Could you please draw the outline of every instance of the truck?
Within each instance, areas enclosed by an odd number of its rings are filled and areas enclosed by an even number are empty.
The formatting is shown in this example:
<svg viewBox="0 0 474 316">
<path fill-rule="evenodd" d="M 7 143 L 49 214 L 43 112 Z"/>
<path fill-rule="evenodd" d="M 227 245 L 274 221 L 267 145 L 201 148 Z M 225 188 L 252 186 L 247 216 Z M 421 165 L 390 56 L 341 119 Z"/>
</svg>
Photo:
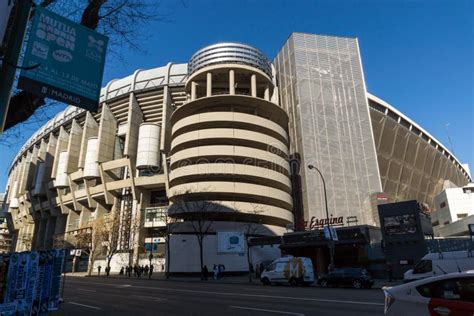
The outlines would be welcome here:
<svg viewBox="0 0 474 316">
<path fill-rule="evenodd" d="M 306 257 L 297 257 L 287 256 L 275 260 L 262 272 L 260 279 L 263 285 L 288 283 L 293 286 L 302 285 L 311 285 L 315 280 L 313 266 L 311 259 Z"/>
<path fill-rule="evenodd" d="M 434 276 L 436 276 L 456 272 L 461 272 L 470 270 L 474 270 L 474 257 L 470 251 L 454 251 L 450 252 L 430 253 L 426 255 L 416 264 L 414 268 L 409 270 L 404 273 L 404 283 L 408 282 Z"/>
</svg>

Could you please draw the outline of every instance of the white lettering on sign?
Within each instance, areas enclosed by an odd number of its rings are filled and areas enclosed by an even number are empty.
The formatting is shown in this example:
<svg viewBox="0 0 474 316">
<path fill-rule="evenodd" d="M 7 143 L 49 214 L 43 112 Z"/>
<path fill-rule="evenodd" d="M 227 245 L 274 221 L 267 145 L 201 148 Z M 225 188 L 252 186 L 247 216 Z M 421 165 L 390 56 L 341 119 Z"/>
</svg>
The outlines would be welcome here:
<svg viewBox="0 0 474 316">
<path fill-rule="evenodd" d="M 45 40 L 48 42 L 55 42 L 57 45 L 73 51 L 75 50 L 76 36 L 76 29 L 69 25 L 63 23 L 47 15 L 41 14 L 40 19 L 36 32 L 36 36 L 41 39 Z"/>
<path fill-rule="evenodd" d="M 66 100 L 74 104 L 80 104 L 81 102 L 80 98 L 75 96 L 70 95 L 67 93 L 53 89 L 52 88 L 50 92 L 53 97 L 57 97 L 63 100 Z"/>
</svg>

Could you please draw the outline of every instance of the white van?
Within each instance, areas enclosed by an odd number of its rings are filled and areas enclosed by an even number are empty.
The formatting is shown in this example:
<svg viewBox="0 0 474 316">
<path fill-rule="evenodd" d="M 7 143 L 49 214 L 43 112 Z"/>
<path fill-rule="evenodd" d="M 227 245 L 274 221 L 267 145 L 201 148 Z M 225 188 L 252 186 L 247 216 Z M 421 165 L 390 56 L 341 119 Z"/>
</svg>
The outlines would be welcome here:
<svg viewBox="0 0 474 316">
<path fill-rule="evenodd" d="M 430 253 L 424 256 L 420 262 L 413 268 L 404 273 L 404 282 L 408 282 L 429 277 L 442 275 L 447 273 L 460 272 L 474 269 L 474 257 L 467 251 L 455 251 L 451 252 Z"/>
<path fill-rule="evenodd" d="M 287 256 L 289 257 L 284 257 L 274 260 L 264 271 L 261 275 L 261 282 L 265 285 L 276 283 L 288 283 L 293 286 L 297 286 L 298 284 L 309 285 L 315 282 L 313 267 L 311 260 L 306 257 L 297 257 Z"/>
</svg>

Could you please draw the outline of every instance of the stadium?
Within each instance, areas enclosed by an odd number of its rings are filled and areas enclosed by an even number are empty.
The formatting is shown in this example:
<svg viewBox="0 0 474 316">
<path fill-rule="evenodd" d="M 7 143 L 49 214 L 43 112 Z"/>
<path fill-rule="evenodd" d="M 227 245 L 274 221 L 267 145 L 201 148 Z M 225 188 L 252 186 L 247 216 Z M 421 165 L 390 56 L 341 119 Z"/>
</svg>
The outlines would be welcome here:
<svg viewBox="0 0 474 316">
<path fill-rule="evenodd" d="M 278 236 L 295 229 L 304 229 L 297 223 L 325 217 L 320 180 L 305 167 L 312 163 L 325 175 L 331 216 L 341 218 L 342 225 L 348 224 L 350 218 L 360 225 L 379 226 L 376 209 L 377 199 L 400 200 L 415 199 L 432 207 L 435 195 L 442 191 L 445 180 L 460 186 L 472 181 L 469 172 L 450 151 L 419 125 L 388 103 L 366 91 L 357 39 L 293 33 L 272 62 L 256 48 L 238 43 L 221 43 L 208 46 L 196 52 L 187 64 L 170 63 L 158 68 L 136 71 L 128 77 L 110 81 L 101 91 L 99 112 L 93 113 L 70 106 L 50 120 L 25 143 L 11 165 L 5 199 L 14 234 L 15 251 L 61 247 L 76 248 L 79 232 L 90 230 L 96 218 L 112 213 L 118 214 L 120 221 L 118 240 L 119 254 L 112 267 L 113 271 L 128 261 L 149 260 L 151 252 L 157 261 L 165 252 L 165 237 L 170 237 L 168 246 L 173 255 L 170 270 L 174 272 L 200 271 L 199 257 L 201 245 L 206 264 L 225 263 L 228 271 L 246 271 L 249 263 L 243 254 L 248 236 Z M 279 250 L 272 247 L 252 249 L 252 260 L 258 262 L 274 256 Z M 167 224 L 174 229 L 165 234 Z M 197 236 L 205 236 L 200 246 Z"/>
</svg>

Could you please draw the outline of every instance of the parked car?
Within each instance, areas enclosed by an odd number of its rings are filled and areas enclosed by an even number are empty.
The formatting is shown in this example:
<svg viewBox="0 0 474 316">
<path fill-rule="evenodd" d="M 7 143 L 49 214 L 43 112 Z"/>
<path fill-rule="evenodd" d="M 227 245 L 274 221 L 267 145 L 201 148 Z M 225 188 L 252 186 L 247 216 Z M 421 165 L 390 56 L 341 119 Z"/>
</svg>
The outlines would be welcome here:
<svg viewBox="0 0 474 316">
<path fill-rule="evenodd" d="M 370 276 L 367 270 L 362 268 L 342 268 L 340 269 L 336 269 L 323 276 L 318 279 L 318 284 L 323 287 L 334 286 L 351 286 L 355 288 L 371 288 L 373 285 L 373 281 Z"/>
<path fill-rule="evenodd" d="M 305 285 L 309 285 L 315 282 L 314 275 L 313 266 L 310 258 L 302 257 L 293 257 L 289 256 L 276 259 L 267 267 L 261 275 L 261 282 L 265 285 L 281 283 L 288 283 L 293 286 L 296 286 L 300 284 Z"/>
<path fill-rule="evenodd" d="M 384 288 L 385 298 L 385 315 L 396 315 L 437 316 L 441 315 L 462 316 L 472 316 L 474 313 L 474 271 L 469 271 L 458 273 L 452 273 L 440 276 L 427 278 L 415 281 L 398 286 Z"/>
<path fill-rule="evenodd" d="M 405 283 L 424 278 L 456 272 L 461 272 L 474 269 L 474 257 L 470 256 L 469 251 L 455 251 L 451 252 L 430 253 L 424 256 L 418 264 L 414 268 L 409 270 L 404 273 L 404 281 Z"/>
</svg>

